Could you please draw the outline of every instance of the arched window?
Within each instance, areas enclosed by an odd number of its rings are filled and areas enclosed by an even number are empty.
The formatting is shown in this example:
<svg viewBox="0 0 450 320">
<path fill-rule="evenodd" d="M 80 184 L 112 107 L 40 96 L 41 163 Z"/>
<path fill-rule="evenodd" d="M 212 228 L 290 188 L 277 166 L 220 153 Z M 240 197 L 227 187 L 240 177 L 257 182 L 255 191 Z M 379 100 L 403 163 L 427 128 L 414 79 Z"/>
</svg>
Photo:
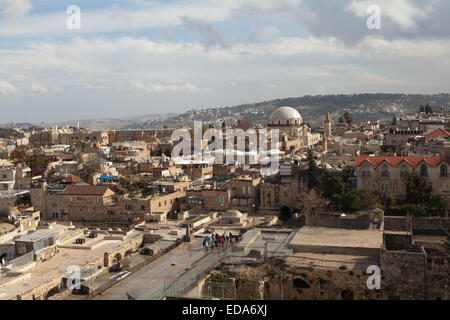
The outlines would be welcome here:
<svg viewBox="0 0 450 320">
<path fill-rule="evenodd" d="M 427 167 L 425 164 L 422 164 L 420 168 L 420 173 L 421 177 L 426 177 L 428 176 L 428 172 Z"/>
<path fill-rule="evenodd" d="M 400 176 L 405 178 L 408 177 L 409 171 L 408 172 L 408 168 L 404 163 L 401 167 L 400 174 Z"/>
<path fill-rule="evenodd" d="M 370 177 L 371 175 L 370 170 L 370 166 L 367 165 L 363 167 L 362 176 L 363 177 Z"/>
<path fill-rule="evenodd" d="M 381 177 L 389 177 L 390 175 L 388 169 L 388 165 L 385 164 L 382 166 Z"/>
<path fill-rule="evenodd" d="M 440 177 L 448 177 L 448 168 L 446 164 L 442 164 L 440 168 Z"/>
</svg>

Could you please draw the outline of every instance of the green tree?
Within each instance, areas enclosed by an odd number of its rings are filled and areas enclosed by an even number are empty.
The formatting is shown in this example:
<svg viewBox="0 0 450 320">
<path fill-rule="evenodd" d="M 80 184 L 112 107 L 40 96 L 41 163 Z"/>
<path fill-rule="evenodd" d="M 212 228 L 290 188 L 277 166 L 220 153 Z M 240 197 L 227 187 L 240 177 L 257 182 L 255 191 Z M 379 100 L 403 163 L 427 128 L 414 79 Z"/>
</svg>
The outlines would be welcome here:
<svg viewBox="0 0 450 320">
<path fill-rule="evenodd" d="M 365 190 L 358 190 L 354 189 L 344 194 L 342 201 L 343 209 L 350 212 L 354 212 L 362 210 L 369 210 L 375 208 L 378 201 L 378 197 L 376 195 L 369 192 Z"/>
<path fill-rule="evenodd" d="M 321 195 L 325 198 L 330 199 L 335 208 L 339 207 L 342 201 L 342 198 L 346 190 L 346 185 L 343 181 L 342 176 L 340 172 L 332 171 L 327 171 L 323 173 L 320 181 L 320 185 Z"/>
<path fill-rule="evenodd" d="M 351 126 L 353 122 L 353 120 L 351 116 L 350 112 L 346 112 L 344 115 L 345 122 L 349 125 Z"/>
<path fill-rule="evenodd" d="M 418 177 L 416 173 L 411 173 L 408 177 L 406 183 L 406 202 L 412 204 L 423 204 L 429 202 L 431 199 L 431 195 L 432 189 L 423 178 Z"/>
<path fill-rule="evenodd" d="M 425 107 L 425 110 L 426 114 L 432 114 L 433 112 L 433 111 L 430 105 L 428 103 Z"/>
<path fill-rule="evenodd" d="M 307 175 L 308 181 L 308 188 L 311 189 L 317 188 L 319 185 L 319 179 L 320 171 L 315 162 L 314 156 L 313 155 L 313 151 L 309 148 L 307 157 L 308 163 Z"/>
<path fill-rule="evenodd" d="M 81 140 L 78 140 L 75 145 L 75 147 L 78 151 L 79 152 L 83 153 L 86 152 L 89 146 L 88 145 L 85 141 Z"/>
<path fill-rule="evenodd" d="M 419 112 L 422 112 L 420 113 L 425 112 L 425 108 L 422 104 L 419 109 Z"/>
<path fill-rule="evenodd" d="M 397 124 L 397 119 L 394 115 L 393 117 L 391 125 L 394 126 L 398 125 Z"/>
<path fill-rule="evenodd" d="M 27 160 L 27 156 L 25 151 L 24 148 L 17 148 L 13 150 L 10 155 L 10 160 L 11 160 L 17 163 L 26 164 Z"/>
</svg>

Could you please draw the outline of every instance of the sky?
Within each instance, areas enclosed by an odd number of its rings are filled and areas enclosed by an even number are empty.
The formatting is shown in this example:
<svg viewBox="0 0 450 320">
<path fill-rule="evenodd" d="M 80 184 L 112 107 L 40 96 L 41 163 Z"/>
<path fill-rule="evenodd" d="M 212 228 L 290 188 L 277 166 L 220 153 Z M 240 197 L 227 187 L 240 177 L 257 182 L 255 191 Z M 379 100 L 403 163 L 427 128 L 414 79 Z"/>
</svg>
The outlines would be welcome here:
<svg viewBox="0 0 450 320">
<path fill-rule="evenodd" d="M 193 109 L 229 106 L 304 95 L 368 93 L 449 93 L 450 74 L 450 1 L 446 0 L 185 0 L 0 0 L 0 122 L 46 122 L 81 119 L 120 118 L 159 113 L 175 112 L 180 113 Z M 380 29 L 368 28 L 368 21 L 374 23 L 373 5 L 380 9 Z M 72 5 L 79 6 L 80 15 L 67 10 Z M 71 28 L 76 21 L 80 21 L 78 29 Z"/>
</svg>

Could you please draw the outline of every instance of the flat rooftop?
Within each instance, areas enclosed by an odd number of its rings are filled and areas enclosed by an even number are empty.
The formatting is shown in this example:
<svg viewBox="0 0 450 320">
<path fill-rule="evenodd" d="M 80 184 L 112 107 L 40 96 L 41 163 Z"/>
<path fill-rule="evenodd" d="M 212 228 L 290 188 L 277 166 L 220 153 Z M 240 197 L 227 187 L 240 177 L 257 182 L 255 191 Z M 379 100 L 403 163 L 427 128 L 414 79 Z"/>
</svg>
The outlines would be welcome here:
<svg viewBox="0 0 450 320">
<path fill-rule="evenodd" d="M 15 240 L 15 241 L 24 242 L 36 242 L 43 239 L 57 234 L 56 232 L 35 232 L 28 234 L 21 237 Z"/>
<path fill-rule="evenodd" d="M 382 245 L 382 231 L 378 230 L 351 230 L 335 228 L 306 227 L 299 229 L 289 244 L 289 248 L 297 252 L 323 253 L 338 254 L 367 255 L 377 255 Z"/>
<path fill-rule="evenodd" d="M 117 240 L 104 240 L 97 246 L 89 250 L 85 250 L 65 248 L 59 248 L 59 252 L 54 257 L 23 272 L 26 276 L 16 280 L 12 279 L 8 280 L 7 277 L 0 277 L 0 300 L 8 300 L 20 294 L 24 293 L 50 280 L 64 277 L 67 273 L 67 268 L 72 265 L 83 267 L 87 264 L 102 257 L 104 253 L 113 250 L 122 246 L 125 241 L 132 239 L 139 235 L 141 232 L 132 229 L 128 234 L 123 241 Z M 68 240 L 69 242 L 80 236 L 75 234 L 74 237 Z"/>
</svg>

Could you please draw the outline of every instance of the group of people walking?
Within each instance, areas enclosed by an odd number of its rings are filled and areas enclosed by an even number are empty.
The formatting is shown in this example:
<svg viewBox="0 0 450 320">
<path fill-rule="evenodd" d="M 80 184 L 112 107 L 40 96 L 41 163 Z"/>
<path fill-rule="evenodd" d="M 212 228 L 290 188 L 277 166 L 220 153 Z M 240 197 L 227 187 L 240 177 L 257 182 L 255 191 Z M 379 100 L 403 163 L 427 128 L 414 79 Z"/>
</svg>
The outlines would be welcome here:
<svg viewBox="0 0 450 320">
<path fill-rule="evenodd" d="M 232 246 L 234 242 L 233 236 L 231 232 L 230 231 L 228 236 L 224 230 L 224 232 L 221 236 L 217 233 L 212 233 L 211 236 L 206 236 L 203 241 L 203 246 L 207 251 L 210 247 L 212 251 L 215 248 L 224 247 L 228 245 Z M 236 238 L 236 241 L 238 241 L 238 238 Z"/>
</svg>

